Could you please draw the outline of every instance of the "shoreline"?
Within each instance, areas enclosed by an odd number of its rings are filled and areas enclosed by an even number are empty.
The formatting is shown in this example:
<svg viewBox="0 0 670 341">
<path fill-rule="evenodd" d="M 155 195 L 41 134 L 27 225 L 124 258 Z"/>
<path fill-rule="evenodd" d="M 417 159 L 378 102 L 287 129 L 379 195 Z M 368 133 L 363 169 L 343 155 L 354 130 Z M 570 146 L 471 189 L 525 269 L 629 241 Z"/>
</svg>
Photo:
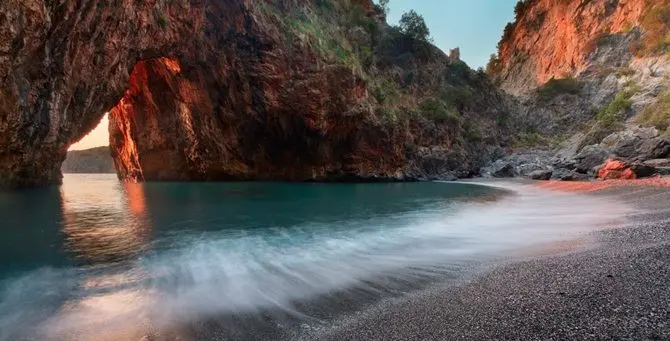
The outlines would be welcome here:
<svg viewBox="0 0 670 341">
<path fill-rule="evenodd" d="M 501 217 L 516 225 L 515 206 L 523 207 L 520 217 L 531 218 L 510 231 L 520 230 L 523 225 L 541 227 L 545 230 L 562 232 L 502 251 L 484 252 L 425 267 L 411 267 L 390 271 L 349 286 L 314 297 L 305 298 L 274 308 L 200 316 L 176 311 L 176 319 L 168 318 L 148 318 L 146 326 L 132 325 L 103 333 L 87 329 L 83 335 L 58 333 L 53 339 L 87 339 L 88 332 L 98 340 L 129 339 L 166 340 L 374 340 L 491 339 L 483 331 L 502 339 L 527 339 L 536 337 L 531 333 L 520 335 L 497 334 L 508 323 L 518 322 L 525 327 L 525 317 L 506 316 L 505 313 L 527 312 L 513 307 L 506 311 L 487 311 L 491 307 L 505 307 L 507 303 L 500 298 L 517 298 L 524 308 L 541 301 L 531 293 L 543 293 L 547 285 L 538 286 L 537 281 L 551 279 L 556 268 L 569 277 L 574 269 L 563 269 L 562 259 L 576 257 L 572 264 L 581 265 L 598 257 L 584 255 L 602 253 L 604 241 L 610 242 L 608 235 L 616 236 L 620 228 L 607 229 L 609 224 L 616 225 L 629 219 L 620 219 L 623 212 L 632 212 L 631 222 L 622 229 L 631 229 L 642 221 L 661 222 L 669 219 L 670 190 L 648 187 L 625 188 L 614 186 L 593 192 L 551 188 L 571 193 L 555 194 L 539 185 L 548 184 L 520 179 L 499 181 L 479 179 L 463 183 L 497 187 L 501 192 L 476 199 L 471 203 L 481 208 L 469 213 L 483 213 L 481 207 L 487 207 L 502 198 L 507 198 Z M 644 210 L 630 211 L 628 205 L 619 205 L 616 201 L 633 201 Z M 591 211 L 617 212 L 593 221 Z M 514 237 L 518 240 L 533 240 L 528 231 Z M 593 200 L 588 196 L 598 196 L 617 199 L 612 202 Z M 555 217 L 559 221 L 533 220 L 534 216 Z M 625 241 L 614 241 L 613 247 L 618 251 Z M 494 322 L 502 323 L 503 327 L 486 325 Z M 549 307 L 558 307 L 558 303 L 551 301 Z M 549 319 L 554 313 L 542 312 Z M 670 235 L 667 229 L 659 235 Z M 500 237 L 509 238 L 508 231 Z M 536 266 L 531 271 L 526 268 L 531 265 Z M 524 291 L 521 296 L 514 288 Z M 541 339 L 553 338 L 544 334 Z M 523 330 L 518 325 L 512 330 Z"/>
<path fill-rule="evenodd" d="M 637 209 L 624 226 L 601 230 L 590 233 L 597 241 L 594 246 L 557 254 L 504 262 L 453 285 L 448 284 L 417 293 L 404 300 L 382 305 L 344 321 L 340 324 L 307 339 L 330 340 L 364 340 L 541 339 L 599 339 L 645 339 L 670 340 L 670 251 L 670 190 L 664 189 L 670 182 L 662 178 L 660 186 L 657 179 L 626 181 L 607 181 L 583 183 L 533 183 L 542 188 L 562 191 L 579 192 L 627 201 Z"/>
</svg>

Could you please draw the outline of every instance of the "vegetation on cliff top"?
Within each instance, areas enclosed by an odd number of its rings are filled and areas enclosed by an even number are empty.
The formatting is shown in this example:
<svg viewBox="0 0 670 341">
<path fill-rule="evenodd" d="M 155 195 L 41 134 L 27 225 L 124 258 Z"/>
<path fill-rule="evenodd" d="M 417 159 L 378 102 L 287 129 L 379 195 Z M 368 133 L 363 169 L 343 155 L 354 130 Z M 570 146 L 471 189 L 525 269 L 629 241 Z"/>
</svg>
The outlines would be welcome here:
<svg viewBox="0 0 670 341">
<path fill-rule="evenodd" d="M 306 4 L 288 10 L 261 0 L 256 2 L 264 13 L 271 16 L 280 23 L 289 46 L 299 47 L 307 43 L 327 61 L 348 66 L 365 81 L 372 100 L 371 106 L 376 115 L 394 122 L 422 117 L 434 122 L 462 126 L 461 111 L 473 103 L 473 87 L 489 85 L 487 76 L 482 72 L 478 73 L 468 68 L 466 64 L 460 61 L 446 62 L 437 57 L 441 52 L 430 44 L 430 32 L 422 16 L 413 10 L 403 14 L 398 26 L 389 26 L 383 19 L 388 10 L 388 1 L 383 1 L 369 9 L 364 8 L 360 1 L 317 0 L 314 7 Z M 425 67 L 439 62 L 441 71 L 436 74 Z M 432 81 L 439 80 L 439 84 L 419 84 L 425 82 L 428 73 Z"/>
<path fill-rule="evenodd" d="M 641 42 L 633 46 L 633 50 L 638 56 L 653 55 L 665 53 L 670 53 L 670 0 L 646 0 L 645 6 L 645 10 L 640 20 L 640 25 L 644 31 L 644 36 Z"/>
<path fill-rule="evenodd" d="M 423 41 L 428 41 L 430 36 L 430 32 L 427 26 L 423 17 L 413 10 L 411 10 L 408 12 L 403 14 L 399 22 L 399 26 L 401 31 L 406 35 L 416 40 Z"/>
</svg>

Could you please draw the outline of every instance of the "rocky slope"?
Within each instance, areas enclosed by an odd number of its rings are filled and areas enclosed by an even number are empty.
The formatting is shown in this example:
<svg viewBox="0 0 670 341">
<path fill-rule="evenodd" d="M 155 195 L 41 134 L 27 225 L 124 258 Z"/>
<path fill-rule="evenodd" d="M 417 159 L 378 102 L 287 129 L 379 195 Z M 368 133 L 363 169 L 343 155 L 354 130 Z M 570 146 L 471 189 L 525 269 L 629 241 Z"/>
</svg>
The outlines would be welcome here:
<svg viewBox="0 0 670 341">
<path fill-rule="evenodd" d="M 6 0 L 0 4 L 0 186 L 28 186 L 60 182 L 60 167 L 68 146 L 93 128 L 106 111 L 110 111 L 111 148 L 120 178 L 131 180 L 219 180 L 223 179 L 342 180 L 407 180 L 471 174 L 494 155 L 507 136 L 507 101 L 486 78 L 427 44 L 412 40 L 385 24 L 383 14 L 368 0 L 334 1 L 250 1 L 174 1 L 92 0 L 86 1 Z"/>
<path fill-rule="evenodd" d="M 498 55 L 492 59 L 487 69 L 499 85 L 518 99 L 514 125 L 517 136 L 517 149 L 508 151 L 510 156 L 485 169 L 484 173 L 497 174 L 530 175 L 542 179 L 548 175 L 561 179 L 575 179 L 599 175 L 598 169 L 610 158 L 619 159 L 631 167 L 642 169 L 633 164 L 649 161 L 656 164 L 664 163 L 655 159 L 669 157 L 667 148 L 669 144 L 667 128 L 670 123 L 670 103 L 667 89 L 670 70 L 670 42 L 666 39 L 670 33 L 670 0 L 630 0 L 570 1 L 552 0 L 526 0 L 517 5 L 515 22 L 508 26 L 499 45 Z M 648 174 L 647 169 L 637 175 Z"/>
<path fill-rule="evenodd" d="M 65 160 L 62 165 L 61 170 L 64 173 L 116 173 L 114 162 L 111 156 L 109 147 L 105 146 L 85 150 L 69 151 Z"/>
</svg>

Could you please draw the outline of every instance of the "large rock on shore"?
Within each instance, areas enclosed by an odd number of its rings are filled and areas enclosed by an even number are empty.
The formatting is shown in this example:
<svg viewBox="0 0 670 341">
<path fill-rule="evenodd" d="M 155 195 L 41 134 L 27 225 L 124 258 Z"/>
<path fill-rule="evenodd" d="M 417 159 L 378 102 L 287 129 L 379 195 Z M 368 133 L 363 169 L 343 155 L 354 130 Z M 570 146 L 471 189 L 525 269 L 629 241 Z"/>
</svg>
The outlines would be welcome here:
<svg viewBox="0 0 670 341">
<path fill-rule="evenodd" d="M 528 176 L 529 178 L 535 180 L 549 180 L 552 178 L 553 172 L 552 170 L 539 170 L 531 172 Z"/>
<path fill-rule="evenodd" d="M 579 172 L 584 173 L 588 173 L 594 171 L 596 167 L 601 166 L 610 155 L 611 152 L 599 145 L 591 145 L 583 148 L 575 157 L 575 169 Z"/>
<path fill-rule="evenodd" d="M 597 173 L 597 177 L 604 180 L 611 179 L 616 179 L 625 180 L 650 177 L 658 174 L 658 170 L 652 166 L 642 163 L 636 162 L 632 164 L 620 159 L 608 159 L 604 164 L 600 166 Z"/>
<path fill-rule="evenodd" d="M 635 173 L 626 162 L 619 160 L 609 159 L 600 167 L 597 173 L 597 177 L 604 180 L 612 179 L 629 180 L 636 179 L 637 177 Z"/>
<path fill-rule="evenodd" d="M 523 151 L 518 153 L 513 153 L 490 164 L 484 167 L 480 171 L 481 175 L 490 177 L 505 178 L 521 176 L 528 176 L 532 173 L 538 171 L 544 171 L 551 170 L 550 161 L 551 163 L 551 153 L 540 151 Z"/>
<path fill-rule="evenodd" d="M 651 159 L 658 159 L 667 157 L 670 153 L 670 141 L 663 137 L 659 136 L 658 130 L 652 127 L 646 128 L 635 127 L 623 131 L 614 133 L 604 138 L 600 144 L 600 146 L 612 152 L 615 156 L 634 161 L 643 161 Z"/>
</svg>

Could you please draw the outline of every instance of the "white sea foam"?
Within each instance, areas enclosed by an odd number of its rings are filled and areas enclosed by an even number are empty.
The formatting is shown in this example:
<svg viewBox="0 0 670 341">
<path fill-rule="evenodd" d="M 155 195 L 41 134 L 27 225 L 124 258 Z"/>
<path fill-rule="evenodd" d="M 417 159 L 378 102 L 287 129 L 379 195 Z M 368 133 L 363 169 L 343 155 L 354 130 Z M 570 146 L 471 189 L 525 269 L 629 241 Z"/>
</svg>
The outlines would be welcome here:
<svg viewBox="0 0 670 341">
<path fill-rule="evenodd" d="M 297 300 L 307 300 L 356 286 L 364 286 L 378 278 L 412 276 L 421 271 L 456 264 L 482 256 L 504 255 L 506 251 L 580 236 L 585 232 L 619 223 L 630 209 L 624 204 L 598 197 L 554 192 L 505 183 L 495 185 L 514 190 L 513 194 L 490 200 L 433 206 L 429 209 L 392 216 L 324 224 L 313 223 L 244 232 L 209 232 L 183 243 L 179 247 L 154 253 L 127 264 L 101 269 L 42 269 L 5 282 L 0 293 L 0 340 L 11 340 L 18 336 L 76 340 L 96 340 L 130 338 L 177 323 L 207 318 L 220 314 L 251 313 L 266 309 L 280 309 L 292 314 L 301 314 L 292 304 Z"/>
</svg>

